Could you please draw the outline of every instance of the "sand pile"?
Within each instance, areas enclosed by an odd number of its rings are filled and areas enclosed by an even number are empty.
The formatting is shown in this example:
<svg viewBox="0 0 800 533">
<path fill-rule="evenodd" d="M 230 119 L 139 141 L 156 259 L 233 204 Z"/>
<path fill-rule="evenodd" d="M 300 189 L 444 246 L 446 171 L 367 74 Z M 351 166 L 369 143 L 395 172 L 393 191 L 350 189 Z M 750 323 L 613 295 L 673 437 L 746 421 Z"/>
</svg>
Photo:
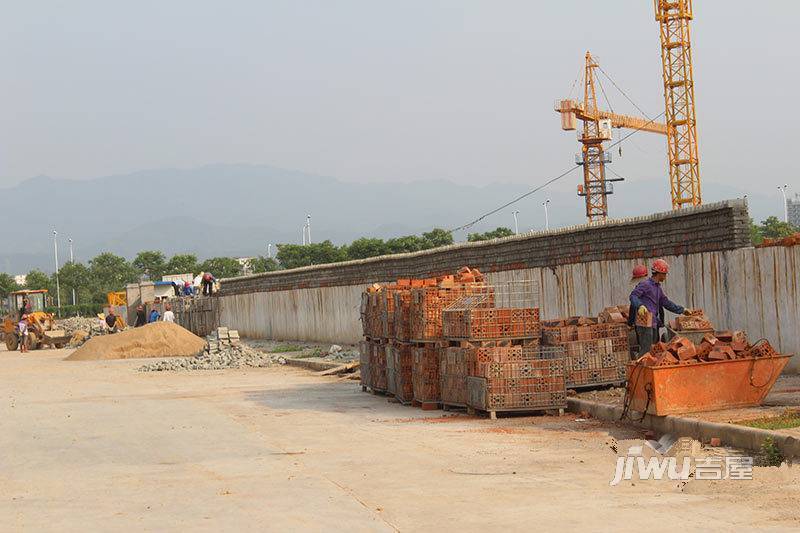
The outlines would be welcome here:
<svg viewBox="0 0 800 533">
<path fill-rule="evenodd" d="M 203 351 L 206 345 L 206 341 L 178 325 L 170 322 L 156 322 L 138 328 L 128 329 L 119 333 L 108 335 L 92 337 L 81 347 L 69 356 L 65 360 L 97 360 L 166 357 L 191 357 Z"/>
<path fill-rule="evenodd" d="M 163 371 L 210 370 L 218 370 L 231 368 L 260 367 L 266 367 L 276 364 L 286 364 L 285 358 L 277 354 L 272 354 L 260 351 L 241 343 L 238 332 L 221 326 L 213 333 L 207 337 L 208 343 L 202 353 L 190 358 L 171 359 L 157 362 L 140 367 L 139 372 Z"/>
</svg>

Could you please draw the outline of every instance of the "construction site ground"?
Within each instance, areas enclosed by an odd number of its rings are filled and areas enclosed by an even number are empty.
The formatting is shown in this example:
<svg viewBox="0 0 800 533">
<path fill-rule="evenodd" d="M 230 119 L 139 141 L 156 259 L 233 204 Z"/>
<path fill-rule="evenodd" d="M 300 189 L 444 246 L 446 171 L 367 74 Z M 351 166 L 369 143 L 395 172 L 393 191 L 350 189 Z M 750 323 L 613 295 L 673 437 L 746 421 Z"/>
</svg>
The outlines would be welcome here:
<svg viewBox="0 0 800 533">
<path fill-rule="evenodd" d="M 699 419 L 712 422 L 736 424 L 754 420 L 778 417 L 788 411 L 800 412 L 800 375 L 793 374 L 780 376 L 762 405 L 753 407 L 745 407 L 703 412 L 682 414 L 682 417 Z M 580 392 L 574 396 L 582 399 L 610 405 L 623 406 L 624 400 L 625 388 L 611 387 Z M 771 429 L 774 431 L 800 438 L 800 427 Z"/>
<path fill-rule="evenodd" d="M 0 519 L 7 530 L 242 530 L 391 531 L 582 530 L 646 531 L 762 529 L 795 530 L 800 526 L 798 469 L 756 467 L 753 481 L 690 481 L 681 488 L 674 482 L 628 482 L 609 488 L 616 459 L 609 446 L 610 440 L 642 437 L 638 430 L 608 422 L 577 419 L 576 415 L 515 417 L 494 421 L 438 411 L 427 412 L 388 402 L 386 398 L 362 393 L 358 382 L 317 376 L 306 370 L 279 365 L 241 370 L 137 373 L 142 361 L 63 361 L 69 350 L 0 353 Z"/>
</svg>

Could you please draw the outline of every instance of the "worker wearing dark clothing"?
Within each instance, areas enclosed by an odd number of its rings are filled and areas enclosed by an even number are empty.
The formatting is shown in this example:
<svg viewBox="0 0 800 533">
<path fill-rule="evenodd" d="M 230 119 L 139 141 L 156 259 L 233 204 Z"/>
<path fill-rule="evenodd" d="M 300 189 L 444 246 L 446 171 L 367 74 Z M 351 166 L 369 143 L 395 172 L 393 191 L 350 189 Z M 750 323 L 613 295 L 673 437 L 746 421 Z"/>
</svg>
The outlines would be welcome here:
<svg viewBox="0 0 800 533">
<path fill-rule="evenodd" d="M 110 332 L 117 332 L 117 317 L 114 313 L 110 308 L 109 311 L 106 315 L 105 322 Z"/>
<path fill-rule="evenodd" d="M 134 327 L 141 327 L 147 323 L 147 319 L 146 314 L 144 309 L 141 305 L 137 307 L 136 315 L 136 319 Z"/>
<path fill-rule="evenodd" d="M 212 292 L 213 284 L 217 281 L 211 273 L 207 272 L 203 274 L 201 285 L 202 283 L 202 294 L 205 296 L 211 296 Z"/>
<path fill-rule="evenodd" d="M 687 312 L 685 308 L 669 300 L 662 290 L 661 283 L 666 280 L 669 269 L 668 264 L 661 259 L 654 261 L 652 268 L 652 277 L 643 282 L 639 283 L 630 295 L 630 301 L 632 305 L 636 309 L 635 322 L 636 333 L 639 340 L 639 357 L 649 352 L 653 344 L 659 340 L 659 330 L 664 324 L 664 308 L 676 314 L 683 314 Z"/>
<path fill-rule="evenodd" d="M 175 297 L 180 297 L 181 295 L 183 283 L 180 281 L 173 281 L 172 284 L 174 292 Z"/>
</svg>

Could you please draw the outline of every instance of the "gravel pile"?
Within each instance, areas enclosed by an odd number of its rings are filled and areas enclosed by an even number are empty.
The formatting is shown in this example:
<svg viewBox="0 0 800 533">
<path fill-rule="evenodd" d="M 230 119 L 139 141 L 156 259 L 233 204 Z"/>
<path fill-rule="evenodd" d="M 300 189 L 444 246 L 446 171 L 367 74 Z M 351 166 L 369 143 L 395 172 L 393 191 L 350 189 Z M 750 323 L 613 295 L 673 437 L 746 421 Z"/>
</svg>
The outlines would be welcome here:
<svg viewBox="0 0 800 533">
<path fill-rule="evenodd" d="M 327 354 L 321 358 L 327 361 L 338 362 L 351 362 L 359 359 L 359 351 L 346 350 L 338 345 L 332 345 Z"/>
<path fill-rule="evenodd" d="M 208 342 L 204 350 L 196 356 L 189 358 L 175 358 L 145 365 L 138 369 L 143 372 L 160 371 L 215 370 L 234 368 L 255 367 L 266 367 L 276 364 L 285 364 L 286 360 L 283 356 L 261 352 L 241 343 L 237 331 L 224 328 L 218 328 L 217 332 L 206 337 Z"/>
<path fill-rule="evenodd" d="M 103 334 L 105 331 L 100 321 L 97 317 L 72 317 L 60 320 L 56 320 L 55 329 L 60 329 L 65 330 L 66 334 L 72 336 L 78 331 L 83 331 L 91 335 Z"/>
</svg>

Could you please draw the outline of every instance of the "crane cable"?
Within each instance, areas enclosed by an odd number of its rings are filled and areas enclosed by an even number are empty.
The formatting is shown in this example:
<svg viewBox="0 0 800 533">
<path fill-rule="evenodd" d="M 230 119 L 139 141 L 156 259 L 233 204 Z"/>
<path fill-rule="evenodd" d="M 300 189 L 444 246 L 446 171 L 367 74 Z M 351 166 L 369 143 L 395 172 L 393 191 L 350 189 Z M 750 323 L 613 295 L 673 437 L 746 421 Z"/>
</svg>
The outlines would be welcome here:
<svg viewBox="0 0 800 533">
<path fill-rule="evenodd" d="M 573 171 L 582 166 L 577 164 L 555 177 L 550 179 L 537 187 L 490 211 L 484 214 L 472 221 L 452 229 L 448 230 L 448 233 L 454 233 L 454 232 L 467 229 L 486 218 L 526 198 L 568 175 Z M 639 128 L 633 130 L 617 141 L 608 146 L 609 149 L 619 144 L 643 129 L 666 113 L 666 110 L 657 116 L 650 119 Z"/>
</svg>

